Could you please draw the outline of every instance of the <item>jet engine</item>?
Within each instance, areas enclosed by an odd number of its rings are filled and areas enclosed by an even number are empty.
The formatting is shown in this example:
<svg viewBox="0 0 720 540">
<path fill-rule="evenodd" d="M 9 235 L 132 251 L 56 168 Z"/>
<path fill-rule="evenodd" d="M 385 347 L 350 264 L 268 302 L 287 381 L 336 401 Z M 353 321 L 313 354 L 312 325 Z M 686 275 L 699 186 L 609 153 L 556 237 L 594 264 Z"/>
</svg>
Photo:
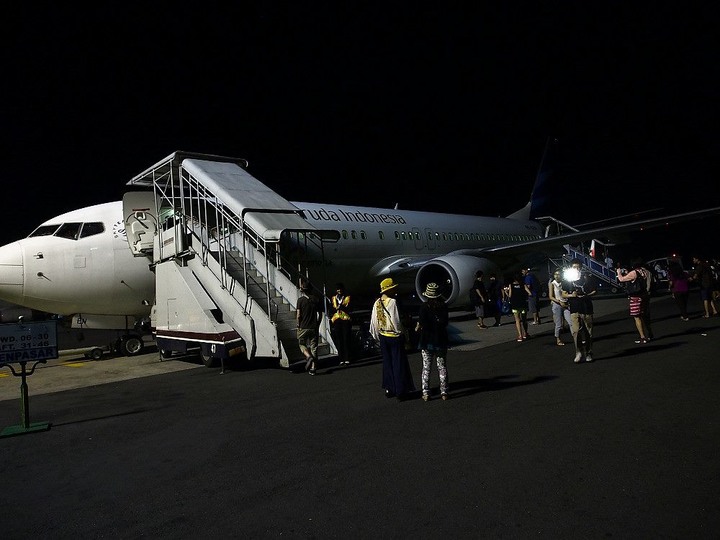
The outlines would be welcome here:
<svg viewBox="0 0 720 540">
<path fill-rule="evenodd" d="M 485 274 L 484 278 L 488 278 L 490 273 L 496 273 L 501 280 L 498 266 L 487 259 L 465 255 L 448 255 L 433 259 L 422 266 L 416 274 L 415 285 L 418 296 L 424 300 L 425 298 L 422 294 L 425 290 L 427 284 L 433 282 L 437 283 L 443 296 L 450 307 L 459 307 L 467 304 L 467 294 L 475 279 L 475 275 L 478 270 L 482 270 Z"/>
</svg>

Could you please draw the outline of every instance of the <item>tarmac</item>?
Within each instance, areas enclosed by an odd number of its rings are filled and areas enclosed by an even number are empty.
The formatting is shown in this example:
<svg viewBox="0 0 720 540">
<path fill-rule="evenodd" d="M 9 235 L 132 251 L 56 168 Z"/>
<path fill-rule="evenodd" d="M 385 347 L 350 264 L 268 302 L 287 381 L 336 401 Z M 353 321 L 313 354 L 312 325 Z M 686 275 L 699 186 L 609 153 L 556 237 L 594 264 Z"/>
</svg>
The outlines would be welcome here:
<svg viewBox="0 0 720 540">
<path fill-rule="evenodd" d="M 439 400 L 436 369 L 430 374 L 434 398 L 425 404 L 417 395 L 406 401 L 385 398 L 380 387 L 381 361 L 373 357 L 339 368 L 335 358 L 323 358 L 317 377 L 271 365 L 227 366 L 224 371 L 207 368 L 191 357 L 161 361 L 157 353 L 88 361 L 80 351 L 66 351 L 27 377 L 30 422 L 47 425 L 47 429 L 1 438 L 0 530 L 4 538 L 193 538 L 214 536 L 252 538 L 431 538 L 716 538 L 720 537 L 719 462 L 720 429 L 718 340 L 720 317 L 701 318 L 699 293 L 691 294 L 691 321 L 681 321 L 670 296 L 652 299 L 654 341 L 639 346 L 625 298 L 596 298 L 594 363 L 573 364 L 574 348 L 567 332 L 565 348 L 555 345 L 549 307 L 542 306 L 543 325 L 530 326 L 531 339 L 517 344 L 510 316 L 497 328 L 480 329 L 467 313 L 453 319 L 453 346 L 448 354 L 451 400 Z M 0 429 L 21 423 L 20 380 L 2 367 L 0 381 Z M 409 355 L 416 382 L 420 386 L 420 353 Z"/>
<path fill-rule="evenodd" d="M 162 360 L 152 343 L 146 353 L 131 357 L 119 356 L 106 353 L 101 360 L 93 360 L 85 357 L 85 352 L 91 351 L 92 347 L 72 349 L 60 351 L 58 358 L 37 365 L 34 374 L 26 378 L 30 396 L 73 389 L 91 385 L 108 383 L 203 367 L 196 356 L 173 357 L 172 361 Z M 513 316 L 502 316 L 500 327 L 481 329 L 477 327 L 477 319 L 469 312 L 454 312 L 451 317 L 449 332 L 453 351 L 474 351 L 498 344 L 515 341 L 516 334 Z M 20 380 L 12 377 L 8 367 L 0 370 L 0 401 L 20 398 Z M 626 309 L 627 301 L 626 297 L 606 296 L 595 301 L 596 317 Z M 553 335 L 553 326 L 549 307 L 545 304 L 543 323 L 539 326 L 528 325 L 529 334 L 538 336 Z M 571 336 L 567 333 L 563 336 L 567 343 L 572 346 Z M 495 320 L 486 318 L 485 323 L 490 326 Z M 331 364 L 334 359 L 330 358 L 322 361 Z M 26 369 L 33 367 L 29 361 Z"/>
</svg>

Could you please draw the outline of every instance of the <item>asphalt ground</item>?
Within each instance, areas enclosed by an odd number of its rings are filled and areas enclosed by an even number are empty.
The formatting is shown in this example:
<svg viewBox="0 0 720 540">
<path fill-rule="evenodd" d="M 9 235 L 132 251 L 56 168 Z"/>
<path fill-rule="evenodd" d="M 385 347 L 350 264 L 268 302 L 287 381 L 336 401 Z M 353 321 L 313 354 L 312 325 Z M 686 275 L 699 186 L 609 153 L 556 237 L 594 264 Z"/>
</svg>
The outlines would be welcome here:
<svg viewBox="0 0 720 540">
<path fill-rule="evenodd" d="M 466 538 L 713 538 L 720 536 L 719 463 L 720 425 L 718 344 L 720 317 L 701 319 L 698 294 L 691 296 L 691 321 L 681 322 L 669 296 L 652 300 L 655 341 L 636 346 L 636 333 L 623 299 L 596 299 L 595 363 L 573 364 L 573 346 L 556 347 L 550 323 L 530 327 L 531 339 L 517 344 L 508 316 L 501 328 L 477 329 L 473 320 L 454 320 L 455 345 L 448 355 L 451 400 L 439 400 L 437 372 L 432 370 L 432 401 L 386 399 L 380 387 L 381 362 L 373 357 L 341 369 L 328 357 L 316 376 L 270 367 L 207 369 L 191 358 L 160 362 L 157 354 L 93 361 L 69 354 L 41 366 L 28 378 L 30 421 L 51 426 L 46 430 L 0 438 L 0 530 L 3 538 L 188 538 L 211 537 L 274 538 L 427 538 L 440 536 Z M 20 424 L 19 379 L 0 377 L 0 427 Z M 420 354 L 410 355 L 416 385 L 420 384 Z"/>
</svg>

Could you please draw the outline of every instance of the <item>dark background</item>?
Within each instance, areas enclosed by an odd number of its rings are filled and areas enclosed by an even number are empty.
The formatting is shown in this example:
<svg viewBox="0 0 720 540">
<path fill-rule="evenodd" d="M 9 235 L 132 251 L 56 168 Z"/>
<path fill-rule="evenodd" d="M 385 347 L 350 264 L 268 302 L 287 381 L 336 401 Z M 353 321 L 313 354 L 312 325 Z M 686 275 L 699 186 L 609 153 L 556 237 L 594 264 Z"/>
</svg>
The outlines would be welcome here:
<svg viewBox="0 0 720 540">
<path fill-rule="evenodd" d="M 377 5 L 317 7 L 287 6 L 257 1 L 219 12 L 202 3 L 186 3 L 183 8 L 109 3 L 77 9 L 66 4 L 17 6 L 3 17 L 1 115 L 2 186 L 5 204 L 0 245 L 26 235 L 40 222 L 72 209 L 121 198 L 127 180 L 178 149 L 248 158 L 251 174 L 290 200 L 366 205 L 486 215 L 507 215 L 527 203 L 548 136 L 559 138 L 554 173 L 563 193 L 555 216 L 574 224 L 658 207 L 670 213 L 719 205 L 720 137 L 717 126 L 718 37 L 711 14 L 662 1 L 649 6 L 540 4 L 457 8 L 452 4 L 413 3 L 401 8 Z M 654 250 L 707 249 L 708 256 L 719 250 L 697 224 L 663 235 Z"/>
</svg>

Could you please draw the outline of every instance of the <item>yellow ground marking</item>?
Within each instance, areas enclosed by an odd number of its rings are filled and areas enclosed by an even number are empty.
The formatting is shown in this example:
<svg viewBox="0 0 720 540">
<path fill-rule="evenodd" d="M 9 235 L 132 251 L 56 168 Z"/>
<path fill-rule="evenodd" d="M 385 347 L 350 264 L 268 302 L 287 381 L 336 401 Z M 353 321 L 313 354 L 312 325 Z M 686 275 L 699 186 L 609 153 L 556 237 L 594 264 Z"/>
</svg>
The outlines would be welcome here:
<svg viewBox="0 0 720 540">
<path fill-rule="evenodd" d="M 76 368 L 83 367 L 85 363 L 86 362 L 63 362 L 62 365 L 64 367 L 71 367 Z"/>
</svg>

